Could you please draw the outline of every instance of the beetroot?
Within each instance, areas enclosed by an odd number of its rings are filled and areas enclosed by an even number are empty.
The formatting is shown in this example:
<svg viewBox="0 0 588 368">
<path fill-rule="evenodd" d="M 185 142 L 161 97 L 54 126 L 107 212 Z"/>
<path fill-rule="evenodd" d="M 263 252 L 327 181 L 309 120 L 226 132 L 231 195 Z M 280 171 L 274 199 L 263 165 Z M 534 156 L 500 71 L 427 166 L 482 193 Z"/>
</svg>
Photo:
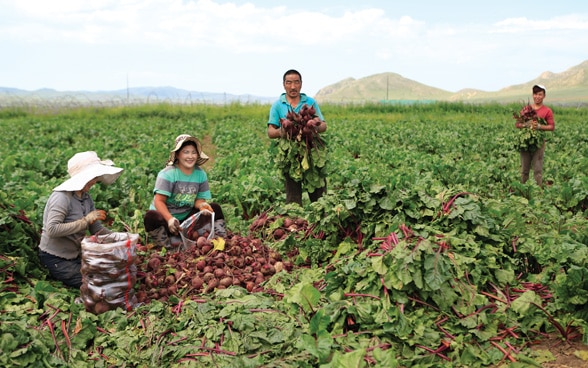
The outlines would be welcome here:
<svg viewBox="0 0 588 368">
<path fill-rule="evenodd" d="M 153 257 L 155 258 L 151 258 L 148 263 L 148 269 L 152 271 L 157 271 L 159 268 L 161 264 L 161 261 L 157 258 Z"/>
<path fill-rule="evenodd" d="M 199 271 L 203 271 L 205 269 L 206 265 L 206 261 L 202 260 L 200 260 L 196 263 L 196 267 Z"/>
<path fill-rule="evenodd" d="M 196 278 L 193 278 L 191 283 L 192 287 L 199 290 L 200 289 L 201 289 L 204 283 L 204 281 L 203 279 L 199 277 L 194 277 Z"/>
<path fill-rule="evenodd" d="M 219 284 L 225 287 L 228 287 L 233 285 L 233 278 L 229 276 L 222 278 L 219 283 L 221 283 Z"/>
<path fill-rule="evenodd" d="M 224 277 L 225 276 L 225 272 L 224 269 L 220 268 L 216 268 L 213 273 L 216 278 L 220 279 Z"/>
<path fill-rule="evenodd" d="M 287 270 L 286 261 L 282 261 L 282 255 L 276 251 L 267 247 L 261 239 L 251 236 L 247 237 L 231 234 L 225 240 L 225 247 L 223 251 L 213 249 L 210 240 L 200 249 L 196 246 L 181 251 L 167 252 L 164 257 L 158 252 L 141 255 L 141 261 L 137 262 L 139 286 L 137 292 L 141 303 L 147 303 L 154 299 L 165 301 L 169 296 L 176 295 L 181 298 L 187 298 L 221 289 L 232 287 L 242 287 L 251 292 L 263 291 L 262 284 L 275 273 Z M 291 226 L 295 224 L 295 219 L 287 219 Z"/>
</svg>

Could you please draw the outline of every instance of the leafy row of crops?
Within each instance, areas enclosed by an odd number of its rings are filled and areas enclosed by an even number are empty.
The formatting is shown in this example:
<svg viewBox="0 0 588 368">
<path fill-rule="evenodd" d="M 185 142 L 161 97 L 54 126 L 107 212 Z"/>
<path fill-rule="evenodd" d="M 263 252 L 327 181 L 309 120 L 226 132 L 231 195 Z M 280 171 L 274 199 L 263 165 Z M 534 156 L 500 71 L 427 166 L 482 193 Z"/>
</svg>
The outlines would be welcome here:
<svg viewBox="0 0 588 368">
<path fill-rule="evenodd" d="M 553 334 L 565 340 L 585 339 L 588 322 L 588 180 L 587 109 L 555 108 L 557 127 L 547 146 L 544 177 L 547 183 L 543 190 L 531 182 L 519 184 L 519 157 L 513 149 L 514 135 L 512 113 L 521 106 L 445 104 L 403 106 L 320 106 L 329 124 L 328 194 L 316 203 L 284 206 L 283 187 L 276 168 L 272 166 L 265 124 L 269 107 L 264 105 L 190 106 L 169 105 L 72 111 L 55 116 L 8 111 L 0 112 L 0 209 L 0 361 L 1 365 L 123 367 L 174 366 L 270 367 L 453 366 L 483 367 L 505 363 L 540 366 L 541 358 L 530 350 L 533 342 Z M 191 133 L 203 138 L 205 152 L 214 158 L 206 165 L 215 201 L 221 202 L 232 234 L 262 241 L 264 245 L 285 256 L 290 255 L 294 268 L 277 272 L 254 291 L 238 285 L 196 295 L 179 290 L 164 301 L 154 299 L 128 313 L 119 309 L 94 316 L 73 300 L 80 294 L 47 278 L 35 257 L 43 207 L 50 191 L 66 177 L 66 161 L 77 151 L 94 150 L 126 170 L 113 186 L 92 188 L 97 207 L 107 209 L 113 230 L 138 232 L 144 240 L 142 217 L 150 202 L 155 176 L 164 164 L 173 139 L 179 133 Z M 274 235 L 288 216 L 306 219 L 306 231 Z M 263 226 L 251 226 L 259 218 L 275 220 Z M 168 266 L 167 275 L 177 271 Z"/>
</svg>

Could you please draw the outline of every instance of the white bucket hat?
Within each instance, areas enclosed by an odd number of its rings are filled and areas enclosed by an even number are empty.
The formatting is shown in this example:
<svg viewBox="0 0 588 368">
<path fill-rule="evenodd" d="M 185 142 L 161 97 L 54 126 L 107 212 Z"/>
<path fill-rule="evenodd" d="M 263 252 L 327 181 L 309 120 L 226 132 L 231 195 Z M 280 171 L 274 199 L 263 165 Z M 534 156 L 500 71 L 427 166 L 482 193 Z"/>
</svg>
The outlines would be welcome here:
<svg viewBox="0 0 588 368">
<path fill-rule="evenodd" d="M 196 165 L 200 166 L 206 162 L 209 158 L 202 150 L 202 146 L 199 140 L 196 138 L 187 134 L 182 134 L 177 136 L 175 140 L 175 145 L 173 150 L 171 150 L 169 158 L 166 166 L 171 166 L 174 164 L 176 157 L 176 152 L 181 148 L 183 144 L 190 141 L 195 143 L 198 155 L 198 158 L 196 162 Z"/>
<path fill-rule="evenodd" d="M 71 177 L 53 190 L 56 191 L 78 191 L 83 189 L 87 183 L 94 179 L 109 185 L 111 184 L 119 177 L 123 170 L 122 168 L 114 167 L 114 163 L 110 160 L 100 160 L 95 151 L 87 151 L 75 154 L 68 162 L 68 172 Z"/>
</svg>

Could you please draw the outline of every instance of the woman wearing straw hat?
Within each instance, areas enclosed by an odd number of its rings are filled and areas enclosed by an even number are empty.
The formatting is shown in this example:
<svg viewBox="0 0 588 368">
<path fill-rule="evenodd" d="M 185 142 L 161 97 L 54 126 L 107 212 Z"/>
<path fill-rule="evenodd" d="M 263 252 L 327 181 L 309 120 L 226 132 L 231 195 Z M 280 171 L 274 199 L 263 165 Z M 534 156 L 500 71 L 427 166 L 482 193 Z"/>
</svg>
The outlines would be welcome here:
<svg viewBox="0 0 588 368">
<path fill-rule="evenodd" d="M 153 244 L 160 247 L 175 248 L 181 245 L 180 224 L 194 214 L 204 210 L 202 218 L 214 212 L 214 234 L 221 237 L 226 237 L 224 217 L 221 207 L 215 203 L 207 203 L 212 198 L 206 173 L 201 167 L 209 158 L 202 150 L 202 145 L 198 139 L 187 134 L 182 134 L 176 138 L 167 163 L 164 169 L 159 172 L 156 181 L 154 191 L 154 197 L 149 209 L 144 218 L 145 229 Z M 202 235 L 206 231 L 211 232 L 210 224 L 202 221 L 198 232 Z"/>
<path fill-rule="evenodd" d="M 89 194 L 90 189 L 97 181 L 108 185 L 113 183 L 120 175 L 124 169 L 113 166 L 113 162 L 109 160 L 100 160 L 95 151 L 88 151 L 75 154 L 68 162 L 68 172 L 71 177 L 54 189 L 45 206 L 43 217 L 43 225 L 39 247 L 40 263 L 47 267 L 51 276 L 69 286 L 78 288 L 82 285 L 81 262 L 81 243 L 88 230 L 92 234 L 107 234 L 112 232 L 100 223 L 106 219 L 106 211 L 95 209 L 94 201 Z"/>
</svg>

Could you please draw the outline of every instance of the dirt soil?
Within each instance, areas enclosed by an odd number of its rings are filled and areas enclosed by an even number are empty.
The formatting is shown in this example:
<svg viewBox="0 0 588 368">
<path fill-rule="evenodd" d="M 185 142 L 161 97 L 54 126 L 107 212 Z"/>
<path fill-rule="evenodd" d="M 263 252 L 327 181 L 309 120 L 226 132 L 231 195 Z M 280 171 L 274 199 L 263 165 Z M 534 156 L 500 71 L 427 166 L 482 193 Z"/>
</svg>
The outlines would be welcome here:
<svg viewBox="0 0 588 368">
<path fill-rule="evenodd" d="M 555 336 L 550 338 L 544 339 L 537 344 L 531 347 L 531 348 L 536 355 L 533 357 L 536 361 L 541 362 L 542 367 L 553 368 L 583 368 L 588 367 L 588 345 L 583 344 L 580 339 L 569 342 L 565 342 Z"/>
</svg>

